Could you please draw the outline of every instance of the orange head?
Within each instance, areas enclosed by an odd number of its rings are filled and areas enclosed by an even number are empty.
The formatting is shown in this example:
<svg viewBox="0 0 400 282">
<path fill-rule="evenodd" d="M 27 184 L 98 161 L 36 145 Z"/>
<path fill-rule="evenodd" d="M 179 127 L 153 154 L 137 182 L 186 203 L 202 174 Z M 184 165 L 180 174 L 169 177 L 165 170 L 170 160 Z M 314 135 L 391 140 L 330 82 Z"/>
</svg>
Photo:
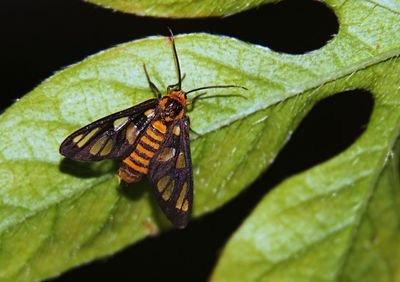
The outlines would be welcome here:
<svg viewBox="0 0 400 282">
<path fill-rule="evenodd" d="M 198 91 L 207 89 L 224 88 L 242 88 L 247 90 L 245 87 L 233 85 L 213 85 L 196 88 L 186 92 L 181 89 L 183 77 L 181 75 L 180 65 L 175 44 L 174 38 L 171 31 L 171 35 L 170 39 L 172 43 L 174 57 L 177 69 L 178 79 L 178 83 L 167 86 L 167 95 L 161 98 L 159 106 L 161 117 L 163 119 L 167 122 L 171 122 L 177 119 L 181 119 L 185 113 L 186 107 L 187 94 Z M 155 87 L 150 80 L 147 73 L 145 68 L 146 76 L 152 86 Z M 157 88 L 158 94 L 159 92 Z"/>
<path fill-rule="evenodd" d="M 161 113 L 161 117 L 167 122 L 170 122 L 176 119 L 178 119 L 182 118 L 185 112 L 186 104 L 186 94 L 185 92 L 181 90 L 176 90 L 178 91 L 172 91 L 166 96 L 164 96 L 161 100 L 159 105 Z"/>
</svg>

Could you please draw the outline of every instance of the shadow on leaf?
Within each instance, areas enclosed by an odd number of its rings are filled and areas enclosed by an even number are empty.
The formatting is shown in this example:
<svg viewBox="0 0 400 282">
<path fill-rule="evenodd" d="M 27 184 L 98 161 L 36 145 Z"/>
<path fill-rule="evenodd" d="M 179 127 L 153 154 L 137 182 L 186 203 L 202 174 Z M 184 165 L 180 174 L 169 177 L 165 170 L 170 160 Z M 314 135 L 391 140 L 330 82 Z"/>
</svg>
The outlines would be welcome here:
<svg viewBox="0 0 400 282">
<path fill-rule="evenodd" d="M 108 160 L 96 162 L 82 162 L 76 161 L 69 159 L 65 158 L 60 162 L 59 167 L 60 171 L 67 174 L 77 177 L 82 178 L 89 178 L 96 177 L 115 172 L 118 168 L 119 162 L 115 160 Z"/>
<path fill-rule="evenodd" d="M 171 225 L 165 216 L 162 212 L 158 204 L 154 195 L 153 190 L 148 180 L 142 177 L 142 180 L 136 183 L 129 184 L 122 181 L 120 185 L 119 191 L 122 196 L 127 198 L 135 202 L 140 200 L 141 198 L 146 196 L 145 193 L 150 193 L 149 201 L 151 206 L 152 213 L 152 217 L 156 223 L 157 226 L 161 229 L 166 229 L 171 227 Z"/>
<path fill-rule="evenodd" d="M 107 174 L 116 174 L 120 163 L 118 160 L 107 160 L 95 162 L 81 162 L 65 158 L 59 163 L 59 168 L 61 172 L 80 178 L 89 178 L 98 177 Z M 121 196 L 127 198 L 131 201 L 136 202 L 146 196 L 146 193 L 151 193 L 150 200 L 152 211 L 152 216 L 157 224 L 161 229 L 165 229 L 171 225 L 162 212 L 152 192 L 152 188 L 148 180 L 143 178 L 140 182 L 129 184 L 122 181 L 121 182 L 118 190 Z"/>
</svg>

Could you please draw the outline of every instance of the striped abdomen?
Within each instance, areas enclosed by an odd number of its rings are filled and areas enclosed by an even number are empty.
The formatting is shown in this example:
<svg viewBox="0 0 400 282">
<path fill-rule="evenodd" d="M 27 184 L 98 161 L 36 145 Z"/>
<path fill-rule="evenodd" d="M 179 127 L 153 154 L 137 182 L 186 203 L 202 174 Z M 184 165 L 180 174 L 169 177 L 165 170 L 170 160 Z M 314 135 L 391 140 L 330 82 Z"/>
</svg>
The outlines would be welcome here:
<svg viewBox="0 0 400 282">
<path fill-rule="evenodd" d="M 166 125 L 160 120 L 156 120 L 149 125 L 140 139 L 132 153 L 127 157 L 123 161 L 119 170 L 119 175 L 125 182 L 130 183 L 139 181 L 142 175 L 146 175 L 148 172 L 148 168 L 150 161 L 156 152 L 160 147 L 165 138 L 165 134 L 167 129 Z"/>
</svg>

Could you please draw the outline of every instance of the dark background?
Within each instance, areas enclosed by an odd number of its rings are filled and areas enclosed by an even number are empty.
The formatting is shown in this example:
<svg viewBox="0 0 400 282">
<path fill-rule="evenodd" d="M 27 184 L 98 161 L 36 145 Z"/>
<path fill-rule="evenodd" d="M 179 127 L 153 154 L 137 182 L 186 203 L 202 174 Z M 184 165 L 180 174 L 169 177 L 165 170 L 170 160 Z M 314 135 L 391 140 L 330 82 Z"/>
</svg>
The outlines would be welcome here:
<svg viewBox="0 0 400 282">
<path fill-rule="evenodd" d="M 323 47 L 339 30 L 337 19 L 329 8 L 318 2 L 302 0 L 283 1 L 278 4 L 268 5 L 222 19 L 173 20 L 139 17 L 108 10 L 77 0 L 13 0 L 0 3 L 0 22 L 1 42 L 0 46 L 1 82 L 0 110 L 2 111 L 55 72 L 90 55 L 118 44 L 156 34 L 168 35 L 167 26 L 171 28 L 175 34 L 193 32 L 206 32 L 231 36 L 253 43 L 267 46 L 275 51 L 296 54 L 301 54 Z M 111 257 L 103 259 L 67 272 L 53 281 L 78 281 L 82 279 L 125 281 L 206 281 L 225 243 L 262 197 L 277 184 L 284 179 L 332 157 L 352 144 L 363 131 L 371 113 L 373 102 L 370 94 L 361 89 L 338 94 L 319 103 L 303 121 L 269 170 L 242 194 L 219 210 L 200 219 L 193 220 L 185 230 L 174 230 L 153 238 L 147 239 L 126 249 Z"/>
</svg>

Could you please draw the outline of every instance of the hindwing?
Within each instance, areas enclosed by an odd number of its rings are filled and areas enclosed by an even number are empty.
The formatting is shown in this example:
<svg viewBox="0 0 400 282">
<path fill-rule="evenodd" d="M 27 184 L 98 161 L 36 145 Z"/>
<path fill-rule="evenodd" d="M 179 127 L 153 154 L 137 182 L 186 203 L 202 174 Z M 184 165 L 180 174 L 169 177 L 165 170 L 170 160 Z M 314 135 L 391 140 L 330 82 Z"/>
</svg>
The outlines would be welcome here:
<svg viewBox="0 0 400 282">
<path fill-rule="evenodd" d="M 189 143 L 189 120 L 185 115 L 183 118 L 174 122 L 169 128 L 164 142 L 152 159 L 149 165 L 149 177 L 155 192 L 159 205 L 169 220 L 178 228 L 184 228 L 187 224 L 190 218 L 192 208 L 193 196 L 193 182 L 191 157 Z"/>
</svg>

